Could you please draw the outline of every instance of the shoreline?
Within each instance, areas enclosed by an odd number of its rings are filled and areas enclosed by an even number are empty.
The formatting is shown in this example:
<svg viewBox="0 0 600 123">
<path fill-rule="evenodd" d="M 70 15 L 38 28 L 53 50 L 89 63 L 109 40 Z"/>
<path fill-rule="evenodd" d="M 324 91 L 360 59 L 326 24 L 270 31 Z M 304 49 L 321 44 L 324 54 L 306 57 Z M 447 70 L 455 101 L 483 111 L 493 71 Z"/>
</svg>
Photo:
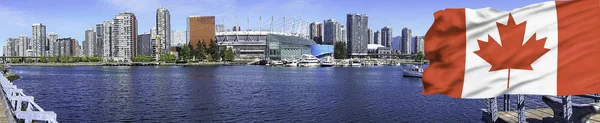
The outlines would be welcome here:
<svg viewBox="0 0 600 123">
<path fill-rule="evenodd" d="M 156 62 L 149 62 L 129 63 L 107 63 L 97 62 L 93 63 L 89 62 L 82 62 L 78 63 L 10 63 L 11 66 L 209 66 L 230 65 L 246 65 L 244 62 L 244 64 L 233 62 L 212 62 L 192 63 L 179 64 L 175 63 L 164 63 L 156 64 Z M 140 64 L 145 64 L 143 65 L 138 65 Z"/>
</svg>

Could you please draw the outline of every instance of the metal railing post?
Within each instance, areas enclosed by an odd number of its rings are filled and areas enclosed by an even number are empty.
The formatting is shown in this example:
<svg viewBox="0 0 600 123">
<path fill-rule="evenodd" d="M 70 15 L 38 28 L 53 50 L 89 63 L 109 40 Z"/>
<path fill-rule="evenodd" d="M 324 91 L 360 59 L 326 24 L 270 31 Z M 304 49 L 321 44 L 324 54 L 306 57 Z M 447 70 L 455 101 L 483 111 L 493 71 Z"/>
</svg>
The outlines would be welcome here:
<svg viewBox="0 0 600 123">
<path fill-rule="evenodd" d="M 518 122 L 521 123 L 526 123 L 526 116 L 525 101 L 524 103 L 525 99 L 525 98 L 523 94 L 519 94 L 518 97 Z"/>
<path fill-rule="evenodd" d="M 564 96 L 562 97 L 563 111 L 563 118 L 565 121 L 565 123 L 573 123 L 572 118 L 571 120 L 572 112 L 572 107 L 571 96 Z"/>
<path fill-rule="evenodd" d="M 491 98 L 488 98 L 487 101 L 486 106 L 487 104 L 487 109 L 491 118 L 491 121 L 492 123 L 497 121 L 498 117 L 498 111 L 497 102 L 497 98 L 495 97 Z"/>
<path fill-rule="evenodd" d="M 510 95 L 506 94 L 504 94 L 504 109 L 502 110 L 506 111 L 510 111 Z"/>
</svg>

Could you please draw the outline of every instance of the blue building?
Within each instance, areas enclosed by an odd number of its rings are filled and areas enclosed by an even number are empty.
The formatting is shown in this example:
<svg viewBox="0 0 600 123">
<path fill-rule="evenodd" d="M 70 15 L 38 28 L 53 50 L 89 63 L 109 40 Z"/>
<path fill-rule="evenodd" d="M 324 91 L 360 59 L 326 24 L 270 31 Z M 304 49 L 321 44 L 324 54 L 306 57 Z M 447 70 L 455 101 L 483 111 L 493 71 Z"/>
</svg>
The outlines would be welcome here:
<svg viewBox="0 0 600 123">
<path fill-rule="evenodd" d="M 333 54 L 334 50 L 334 46 L 332 45 L 321 45 L 317 44 L 315 45 L 311 45 L 311 54 L 316 57 L 320 59 L 325 56 L 329 56 Z"/>
</svg>

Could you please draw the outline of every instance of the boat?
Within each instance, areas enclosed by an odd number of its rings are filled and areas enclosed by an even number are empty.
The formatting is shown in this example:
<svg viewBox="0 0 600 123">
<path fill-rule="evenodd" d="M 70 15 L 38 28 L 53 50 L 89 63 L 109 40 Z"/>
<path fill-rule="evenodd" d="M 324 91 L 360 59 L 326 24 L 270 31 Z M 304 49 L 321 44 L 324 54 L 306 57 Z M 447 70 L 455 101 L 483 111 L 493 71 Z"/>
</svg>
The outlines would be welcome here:
<svg viewBox="0 0 600 123">
<path fill-rule="evenodd" d="M 300 58 L 299 63 L 298 61 L 298 66 L 303 67 L 308 67 L 319 66 L 319 59 L 312 55 L 307 54 L 303 54 Z"/>
<path fill-rule="evenodd" d="M 327 56 L 325 57 L 324 57 L 320 64 L 321 67 L 330 67 L 335 66 L 335 64 L 332 57 L 331 56 Z"/>
<path fill-rule="evenodd" d="M 362 66 L 363 65 L 361 61 L 357 59 L 353 60 L 350 60 L 349 62 L 349 66 Z"/>
<path fill-rule="evenodd" d="M 298 66 L 298 62 L 295 60 L 290 60 L 292 61 L 287 61 L 285 64 L 286 67 L 297 67 Z"/>
<path fill-rule="evenodd" d="M 280 61 L 271 61 L 270 65 L 275 66 L 280 66 L 284 65 L 284 63 Z"/>
<path fill-rule="evenodd" d="M 422 78 L 423 70 L 424 72 L 423 68 L 420 67 L 415 65 L 409 65 L 408 68 L 404 69 L 403 70 L 403 76 L 408 77 L 417 77 Z"/>
</svg>

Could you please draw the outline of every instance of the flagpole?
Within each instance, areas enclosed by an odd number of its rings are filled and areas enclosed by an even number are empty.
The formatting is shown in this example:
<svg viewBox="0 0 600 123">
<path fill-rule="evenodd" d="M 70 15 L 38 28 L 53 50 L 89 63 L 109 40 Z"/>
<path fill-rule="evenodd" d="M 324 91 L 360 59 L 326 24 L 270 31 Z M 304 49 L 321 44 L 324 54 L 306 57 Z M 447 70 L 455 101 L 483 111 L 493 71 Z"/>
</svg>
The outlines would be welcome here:
<svg viewBox="0 0 600 123">
<path fill-rule="evenodd" d="M 508 68 L 508 76 L 507 89 L 509 88 L 510 84 L 510 68 Z"/>
</svg>

